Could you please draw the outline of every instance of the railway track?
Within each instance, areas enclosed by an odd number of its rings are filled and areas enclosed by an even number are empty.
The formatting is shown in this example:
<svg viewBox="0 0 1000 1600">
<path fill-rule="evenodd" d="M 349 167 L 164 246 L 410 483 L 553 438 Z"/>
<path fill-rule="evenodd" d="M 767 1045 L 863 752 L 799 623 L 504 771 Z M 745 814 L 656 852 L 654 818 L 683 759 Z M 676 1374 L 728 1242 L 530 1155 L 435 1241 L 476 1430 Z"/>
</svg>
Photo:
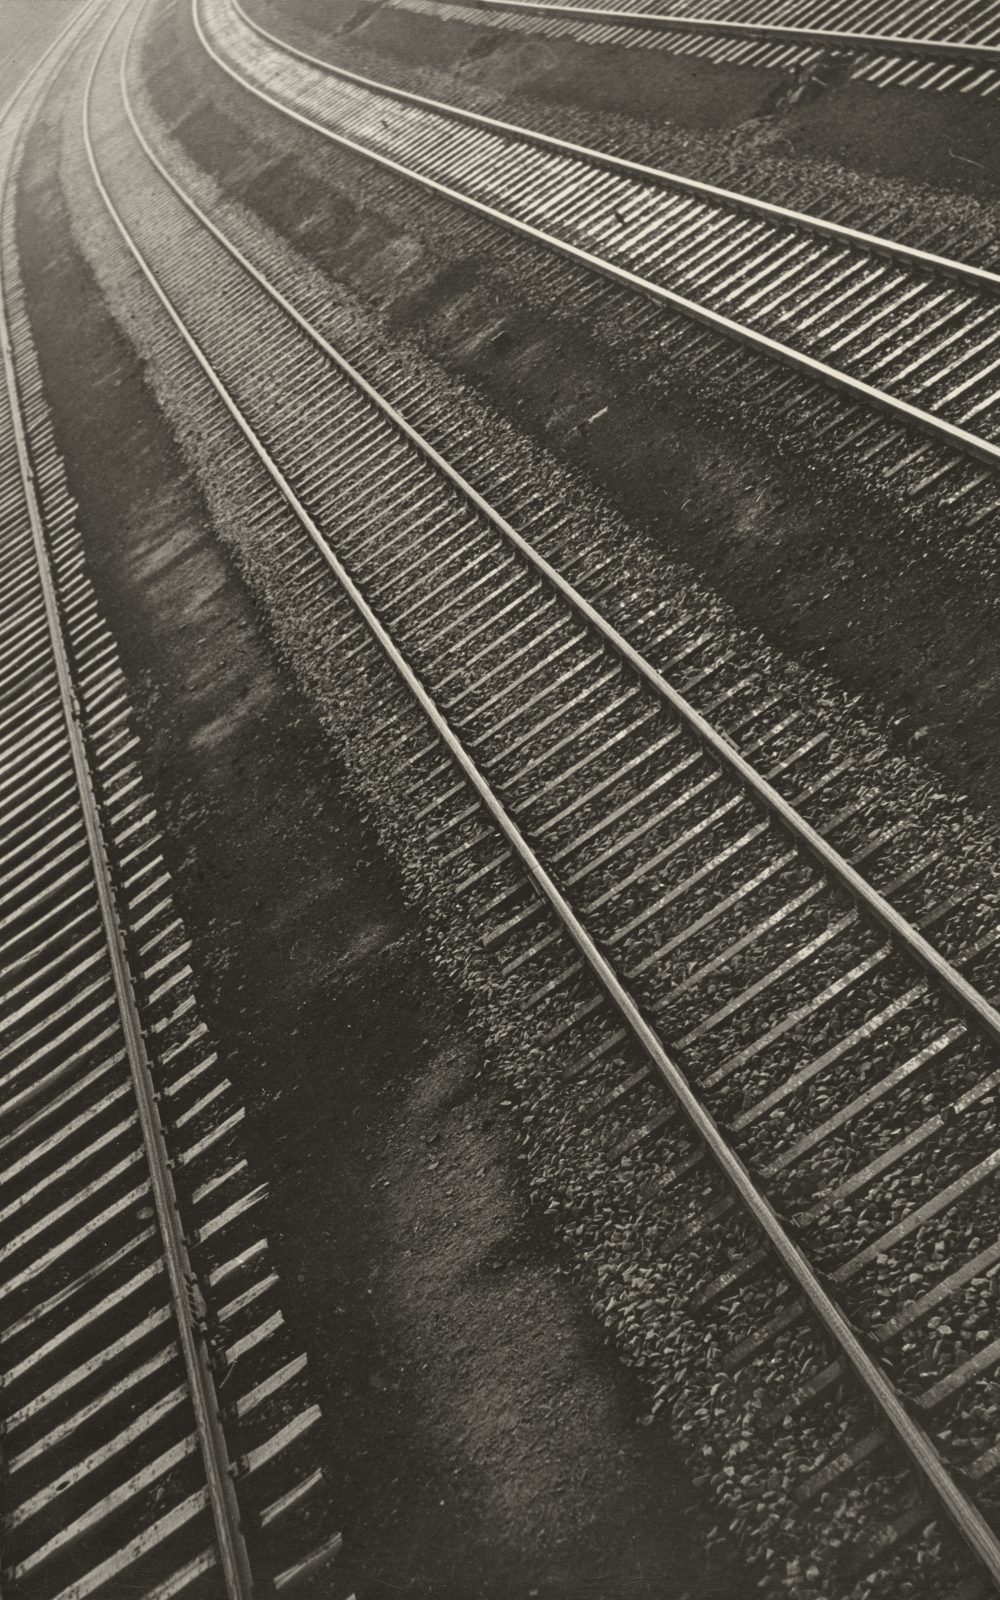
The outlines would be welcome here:
<svg viewBox="0 0 1000 1600">
<path fill-rule="evenodd" d="M 615 0 L 597 7 L 580 0 L 470 0 L 455 5 L 447 0 L 391 0 L 395 6 L 429 16 L 481 26 L 484 20 L 501 27 L 589 44 L 665 50 L 705 60 L 795 73 L 801 84 L 823 88 L 845 79 L 861 80 L 876 87 L 951 91 L 988 97 L 1000 87 L 1000 9 L 994 4 L 936 4 L 929 0 L 901 3 L 856 4 L 803 0 L 796 4 L 749 3 L 735 6 L 724 0 L 705 0 L 678 8 L 663 5 L 663 0 Z"/>
<path fill-rule="evenodd" d="M 242 1114 L 197 1013 L 188 941 L 175 908 L 116 647 L 87 578 L 75 511 L 49 422 L 19 278 L 14 215 L 16 168 L 26 118 L 99 15 L 93 5 L 80 11 L 12 101 L 0 125 L 0 837 L 0 1263 L 3 1472 L 3 1591 L 8 1600 L 69 1600 L 124 1594 L 242 1599 L 286 1590 L 336 1553 L 337 1539 L 316 1543 L 311 1500 L 321 1485 L 309 1433 L 320 1414 L 307 1395 L 304 1359 L 289 1348 L 256 1208 L 261 1197 L 238 1147 Z"/>
<path fill-rule="evenodd" d="M 215 436 L 231 440 L 236 478 L 261 482 L 263 538 L 346 669 L 353 672 L 379 648 L 426 719 L 415 740 L 398 710 L 382 726 L 411 785 L 413 815 L 548 1045 L 572 1058 L 565 1094 L 590 1100 L 597 1134 L 619 1162 L 652 1162 L 657 1206 L 671 1211 L 670 1282 L 719 1340 L 721 1373 L 759 1399 L 743 1443 L 766 1462 L 804 1517 L 828 1515 L 830 1499 L 852 1506 L 851 1536 L 837 1557 L 865 1593 L 977 1594 L 1000 1585 L 1000 1317 L 997 1312 L 1000 1018 L 976 982 L 993 969 L 999 929 L 916 830 L 887 822 L 858 772 L 700 625 L 662 601 L 619 633 L 600 610 L 601 571 L 583 570 L 572 584 L 488 504 L 401 413 L 427 403 L 413 380 L 395 407 L 319 331 L 326 297 L 317 289 L 302 307 L 249 225 L 237 243 L 156 150 L 130 102 L 128 57 L 139 10 L 110 30 L 88 80 L 82 111 L 86 155 L 106 213 L 154 301 L 192 406 L 211 403 Z M 939 1536 L 941 1508 L 962 1543 Z M 963 1568 L 965 1549 L 983 1571 L 984 1583 Z"/>
<path fill-rule="evenodd" d="M 914 498 L 932 494 L 963 502 L 971 525 L 996 510 L 1000 446 L 1000 277 L 991 271 L 610 155 L 369 80 L 286 46 L 247 15 L 237 0 L 206 0 L 193 8 L 203 45 L 223 71 L 265 103 L 387 171 L 607 280 L 658 308 L 665 338 L 677 329 L 677 315 L 701 325 L 722 371 L 734 345 L 794 370 L 777 384 L 770 373 L 766 401 L 770 413 L 802 420 L 814 442 L 858 471 L 893 478 Z M 821 398 L 804 401 L 803 378 Z"/>
</svg>

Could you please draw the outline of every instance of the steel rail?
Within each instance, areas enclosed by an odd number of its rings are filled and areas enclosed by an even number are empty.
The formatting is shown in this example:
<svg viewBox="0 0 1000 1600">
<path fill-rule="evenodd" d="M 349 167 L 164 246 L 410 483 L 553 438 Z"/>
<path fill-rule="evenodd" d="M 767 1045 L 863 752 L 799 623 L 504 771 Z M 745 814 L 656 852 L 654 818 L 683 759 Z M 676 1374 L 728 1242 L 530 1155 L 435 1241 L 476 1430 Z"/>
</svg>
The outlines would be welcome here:
<svg viewBox="0 0 1000 1600">
<path fill-rule="evenodd" d="M 696 18 L 685 14 L 620 11 L 561 3 L 554 0 L 461 0 L 475 9 L 500 11 L 589 24 L 643 28 L 654 31 L 761 41 L 779 46 L 814 46 L 818 49 L 896 58 L 908 56 L 966 62 L 1000 70 L 1000 45 L 906 36 L 862 33 L 838 30 Z"/>
<path fill-rule="evenodd" d="M 253 1585 L 204 1330 L 197 1323 L 191 1299 L 195 1278 L 180 1217 L 169 1155 L 128 961 L 127 950 L 102 829 L 100 807 L 90 771 L 81 705 L 75 691 L 24 419 L 8 323 L 3 264 L 0 257 L 0 343 L 6 393 L 11 412 L 26 511 L 29 518 L 52 655 L 118 1011 L 123 1034 L 169 1283 L 176 1327 L 201 1448 L 227 1600 L 252 1600 Z M 18 132 L 0 179 L 0 211 L 8 202 L 10 179 L 23 126 Z M 96 56 L 94 70 L 118 21 L 116 16 Z M 50 58 L 49 50 L 22 87 L 35 80 L 38 68 Z"/>
<path fill-rule="evenodd" d="M 759 1229 L 977 1559 L 1000 1589 L 1000 1540 L 947 1469 L 928 1436 L 907 1410 L 888 1377 L 867 1350 L 764 1195 L 598 945 L 590 935 L 416 671 L 402 653 L 240 407 L 155 274 L 103 184 L 88 129 L 87 152 L 101 196 L 134 262 L 217 396 L 397 674 L 424 713 L 540 895 L 552 912 Z M 129 99 L 124 50 L 119 75 L 125 113 L 141 150 L 191 212 L 267 292 L 404 435 L 475 505 L 520 553 L 662 697 L 690 729 L 820 858 L 836 865 L 838 878 L 907 938 L 907 944 L 980 1005 L 995 1040 L 1000 1018 L 770 787 L 674 689 L 421 437 L 312 327 L 225 236 L 169 174 L 140 129 Z"/>
<path fill-rule="evenodd" d="M 27 74 L 18 84 L 0 109 L 0 127 L 5 124 L 16 103 L 34 82 L 56 51 L 67 46 L 70 41 L 68 35 L 77 30 L 83 31 L 83 24 L 89 13 L 97 10 L 100 0 L 88 0 L 64 26 L 46 48 Z M 4 187 L 6 187 L 6 177 L 4 177 Z"/>
<path fill-rule="evenodd" d="M 192 0 L 195 27 L 209 56 L 240 87 L 300 125 L 379 166 L 568 259 L 764 355 L 891 418 L 893 422 L 918 431 L 960 453 L 970 456 L 994 470 L 1000 468 L 1000 446 L 810 356 L 572 243 L 536 227 L 399 162 L 373 148 L 334 130 L 245 79 L 212 45 L 205 35 L 198 13 L 198 0 Z M 392 98 L 407 100 L 460 121 L 477 121 L 506 137 L 521 136 L 533 143 L 547 142 L 551 137 L 520 129 L 384 85 L 310 57 L 277 40 L 282 51 L 300 56 L 325 71 Z M 270 40 L 275 40 L 250 19 L 236 0 L 229 2 L 256 32 Z M 980 272 L 952 264 L 957 276 Z M 602 164 L 617 167 L 618 158 L 602 156 Z M 564 145 L 564 151 L 592 155 Z"/>
<path fill-rule="evenodd" d="M 755 215 L 760 215 L 857 248 L 862 248 L 911 267 L 957 279 L 977 289 L 1000 295 L 1000 273 L 947 257 L 807 213 L 597 149 L 435 99 L 363 76 L 298 48 L 267 29 L 247 12 L 241 0 L 231 0 L 232 7 L 253 31 L 278 48 L 316 68 L 370 90 L 512 139 L 517 139 L 622 175 L 684 192 Z M 577 12 L 572 6 L 560 9 Z"/>
</svg>

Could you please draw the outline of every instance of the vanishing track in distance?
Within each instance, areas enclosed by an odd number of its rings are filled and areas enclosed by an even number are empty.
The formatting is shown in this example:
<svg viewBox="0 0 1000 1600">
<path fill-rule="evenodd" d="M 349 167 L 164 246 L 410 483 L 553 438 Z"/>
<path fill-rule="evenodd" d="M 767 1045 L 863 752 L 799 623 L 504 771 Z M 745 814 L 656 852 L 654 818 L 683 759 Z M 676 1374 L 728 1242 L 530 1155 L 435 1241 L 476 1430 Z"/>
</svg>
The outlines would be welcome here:
<svg viewBox="0 0 1000 1600">
<path fill-rule="evenodd" d="M 969 527 L 996 511 L 1000 497 L 1000 276 L 988 270 L 590 149 L 364 78 L 287 46 L 246 15 L 238 0 L 209 0 L 193 9 L 198 30 L 210 57 L 244 89 L 343 148 L 529 241 L 545 256 L 555 254 L 653 304 L 668 339 L 682 318 L 700 324 L 721 367 L 735 347 L 767 358 L 767 408 L 808 428 L 812 445 L 860 470 L 896 478 L 911 497 L 947 494 L 950 504 L 964 503 Z"/>
<path fill-rule="evenodd" d="M 950 91 L 989 97 L 1000 87 L 1000 7 L 992 0 L 986 6 L 970 0 L 941 5 L 932 0 L 873 0 L 799 0 L 788 3 L 772 0 L 698 0 L 677 9 L 660 0 L 607 0 L 598 7 L 583 0 L 389 0 L 392 5 L 429 16 L 481 26 L 483 22 L 549 37 L 566 37 L 578 43 L 664 50 L 714 62 L 793 72 L 804 82 L 812 76 L 819 85 L 851 78 L 877 87 Z"/>
</svg>

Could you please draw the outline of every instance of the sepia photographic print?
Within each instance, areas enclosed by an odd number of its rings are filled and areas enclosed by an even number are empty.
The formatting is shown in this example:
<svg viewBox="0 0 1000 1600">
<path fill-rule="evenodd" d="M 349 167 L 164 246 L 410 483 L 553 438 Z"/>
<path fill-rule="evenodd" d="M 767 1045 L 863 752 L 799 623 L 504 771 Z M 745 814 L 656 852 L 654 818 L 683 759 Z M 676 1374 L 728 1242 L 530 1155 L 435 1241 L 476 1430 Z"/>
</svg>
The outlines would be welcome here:
<svg viewBox="0 0 1000 1600">
<path fill-rule="evenodd" d="M 1000 0 L 0 0 L 0 1598 L 28 1600 L 983 1600 L 1000 1595 Z"/>
</svg>

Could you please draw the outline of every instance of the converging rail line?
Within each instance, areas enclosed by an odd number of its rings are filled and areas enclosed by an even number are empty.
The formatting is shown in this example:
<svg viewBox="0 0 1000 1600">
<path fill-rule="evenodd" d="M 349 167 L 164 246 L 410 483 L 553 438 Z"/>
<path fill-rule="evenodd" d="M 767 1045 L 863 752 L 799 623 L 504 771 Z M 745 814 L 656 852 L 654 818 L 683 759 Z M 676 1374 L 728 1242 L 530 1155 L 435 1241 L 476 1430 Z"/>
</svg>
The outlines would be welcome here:
<svg viewBox="0 0 1000 1600">
<path fill-rule="evenodd" d="M 829 0 L 770 4 L 755 0 L 736 6 L 729 0 L 705 0 L 679 9 L 664 7 L 663 0 L 614 0 L 599 6 L 573 0 L 391 0 L 399 8 L 477 25 L 486 20 L 500 25 L 589 44 L 660 49 L 716 62 L 798 72 L 799 77 L 812 75 L 820 86 L 836 77 L 851 77 L 881 88 L 914 88 L 990 96 L 1000 87 L 1000 6 L 959 0 L 952 4 L 916 3 L 839 3 Z"/>
<path fill-rule="evenodd" d="M 15 232 L 15 171 L 27 117 L 102 13 L 93 4 L 78 11 L 0 117 L 0 1125 L 0 1302 L 0 1388 L 3 1441 L 3 1591 L 8 1600 L 70 1600 L 123 1594 L 241 1600 L 285 1589 L 336 1551 L 337 1538 L 312 1552 L 298 1518 L 321 1481 L 307 1435 L 320 1414 L 304 1395 L 304 1359 L 285 1349 L 266 1245 L 253 1224 L 258 1200 L 235 1141 L 242 1116 L 196 1016 L 188 942 L 173 907 L 153 806 L 136 763 L 137 740 L 117 652 L 87 579 L 75 512 L 50 426 L 20 282 Z"/>
<path fill-rule="evenodd" d="M 726 1366 L 767 1389 L 773 1416 L 795 1418 L 814 1455 L 794 1491 L 808 1505 L 836 1487 L 872 1515 L 879 1529 L 851 1558 L 870 1567 L 905 1559 L 943 1510 L 991 1584 L 1000 1588 L 999 1320 L 992 1285 L 1000 1266 L 999 1016 L 975 980 L 988 969 L 1000 934 L 910 829 L 886 825 L 853 771 L 754 675 L 715 648 L 694 615 L 666 619 L 666 603 L 621 632 L 434 449 L 402 411 L 427 401 L 408 379 L 401 411 L 323 335 L 321 295 L 303 310 L 259 260 L 252 228 L 237 240 L 156 150 L 130 99 L 128 60 L 139 9 L 95 61 L 85 97 L 83 138 L 98 194 L 190 367 L 191 404 L 213 404 L 217 437 L 232 437 L 235 468 L 266 483 L 261 531 L 301 580 L 303 614 L 322 614 L 354 657 L 377 645 L 425 716 L 434 737 L 399 754 L 413 791 L 414 817 L 451 869 L 510 979 L 520 975 L 544 1036 L 577 1056 L 568 1094 L 599 1072 L 613 1084 L 596 1113 L 612 1127 L 630 1096 L 650 1107 L 621 1150 L 656 1144 L 662 1200 L 677 1208 L 676 1250 L 703 1268 L 696 1301 L 727 1328 Z M 846 1424 L 839 1386 L 846 1373 L 873 1408 Z M 980 1593 L 947 1557 L 935 1593 Z M 777 1377 L 767 1352 L 781 1339 L 789 1372 Z"/>
<path fill-rule="evenodd" d="M 594 150 L 367 79 L 288 46 L 246 15 L 238 0 L 215 0 L 195 9 L 196 24 L 208 53 L 230 77 L 261 100 L 355 154 L 657 304 L 799 373 L 864 408 L 845 421 L 842 405 L 829 417 L 810 417 L 810 430 L 861 468 L 905 474 L 912 495 L 948 488 L 968 500 L 969 517 L 986 515 L 996 507 L 1000 436 L 1000 279 L 991 271 Z M 771 408 L 801 407 L 803 396 L 774 385 Z M 901 453 L 900 433 L 919 436 Z"/>
</svg>

